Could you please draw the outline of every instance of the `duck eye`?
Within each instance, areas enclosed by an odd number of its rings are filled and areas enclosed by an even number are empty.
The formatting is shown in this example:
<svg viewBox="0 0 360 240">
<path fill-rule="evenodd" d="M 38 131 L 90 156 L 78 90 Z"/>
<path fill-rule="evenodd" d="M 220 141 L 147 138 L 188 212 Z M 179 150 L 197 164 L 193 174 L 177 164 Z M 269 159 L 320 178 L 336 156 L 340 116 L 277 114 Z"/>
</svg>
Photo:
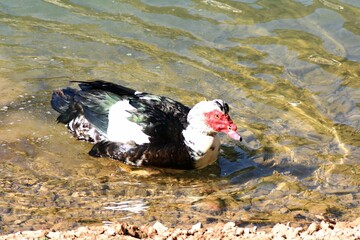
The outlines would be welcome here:
<svg viewBox="0 0 360 240">
<path fill-rule="evenodd" d="M 215 114 L 215 118 L 218 119 L 220 118 L 219 114 Z"/>
<path fill-rule="evenodd" d="M 230 126 L 228 126 L 228 130 L 232 130 L 232 127 Z"/>
</svg>

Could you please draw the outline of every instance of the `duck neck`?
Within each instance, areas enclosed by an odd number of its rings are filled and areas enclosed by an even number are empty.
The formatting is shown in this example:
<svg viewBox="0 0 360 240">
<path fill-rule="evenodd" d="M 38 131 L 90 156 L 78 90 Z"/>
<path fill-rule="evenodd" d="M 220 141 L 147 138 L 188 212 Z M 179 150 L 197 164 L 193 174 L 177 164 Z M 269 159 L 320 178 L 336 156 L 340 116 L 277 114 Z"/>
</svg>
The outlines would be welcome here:
<svg viewBox="0 0 360 240">
<path fill-rule="evenodd" d="M 187 146 L 189 150 L 188 150 L 190 155 L 193 160 L 193 167 L 198 169 L 203 168 L 216 161 L 219 152 L 220 146 L 220 142 L 219 138 L 215 133 L 212 135 L 204 134 L 204 133 L 190 127 L 188 127 L 183 131 L 184 141 Z"/>
<path fill-rule="evenodd" d="M 182 133 L 184 137 L 184 141 L 186 145 L 190 148 L 191 152 L 191 156 L 196 160 L 202 157 L 211 147 L 214 141 L 214 137 L 216 136 L 215 132 L 213 135 L 208 135 L 208 134 L 198 130 L 199 129 L 193 128 L 190 124 Z"/>
</svg>

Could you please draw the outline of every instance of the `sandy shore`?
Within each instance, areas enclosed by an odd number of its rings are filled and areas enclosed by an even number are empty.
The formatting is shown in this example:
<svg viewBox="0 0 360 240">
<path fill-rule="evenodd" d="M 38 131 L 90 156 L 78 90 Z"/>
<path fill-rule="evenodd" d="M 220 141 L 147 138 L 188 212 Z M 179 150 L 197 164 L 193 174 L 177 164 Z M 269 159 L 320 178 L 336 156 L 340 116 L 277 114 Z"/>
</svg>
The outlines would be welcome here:
<svg viewBox="0 0 360 240">
<path fill-rule="evenodd" d="M 55 231 L 49 230 L 27 231 L 19 232 L 12 234 L 0 236 L 0 239 L 159 239 L 230 239 L 310 239 L 333 239 L 360 240 L 360 217 L 352 222 L 337 222 L 333 220 L 324 220 L 317 222 L 313 222 L 307 226 L 301 227 L 293 227 L 289 224 L 275 224 L 272 228 L 260 229 L 256 227 L 247 228 L 239 227 L 233 222 L 221 223 L 211 226 L 204 226 L 200 223 L 193 225 L 190 229 L 168 228 L 158 221 L 153 225 L 136 226 L 125 223 L 115 223 L 110 225 L 86 227 L 81 227 L 77 229 L 68 231 Z"/>
</svg>

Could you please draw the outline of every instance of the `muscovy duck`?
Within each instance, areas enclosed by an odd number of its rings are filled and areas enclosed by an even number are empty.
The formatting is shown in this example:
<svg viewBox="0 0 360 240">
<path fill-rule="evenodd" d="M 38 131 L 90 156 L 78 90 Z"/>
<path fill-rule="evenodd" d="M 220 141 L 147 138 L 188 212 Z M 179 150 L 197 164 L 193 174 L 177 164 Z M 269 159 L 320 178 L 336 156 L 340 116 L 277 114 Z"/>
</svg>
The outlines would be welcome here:
<svg viewBox="0 0 360 240">
<path fill-rule="evenodd" d="M 217 99 L 210 101 L 201 101 L 191 108 L 169 98 L 136 91 L 126 87 L 105 81 L 98 80 L 90 82 L 76 81 L 81 89 L 66 88 L 57 90 L 52 93 L 51 105 L 60 114 L 56 121 L 66 124 L 69 130 L 77 139 L 95 143 L 89 154 L 96 157 L 110 157 L 131 165 L 142 166 L 151 166 L 182 169 L 202 168 L 216 161 L 219 152 L 220 144 L 219 138 L 216 133 L 221 131 L 237 141 L 242 139 L 236 131 L 237 127 L 228 114 L 229 110 L 228 104 L 221 100 Z"/>
</svg>

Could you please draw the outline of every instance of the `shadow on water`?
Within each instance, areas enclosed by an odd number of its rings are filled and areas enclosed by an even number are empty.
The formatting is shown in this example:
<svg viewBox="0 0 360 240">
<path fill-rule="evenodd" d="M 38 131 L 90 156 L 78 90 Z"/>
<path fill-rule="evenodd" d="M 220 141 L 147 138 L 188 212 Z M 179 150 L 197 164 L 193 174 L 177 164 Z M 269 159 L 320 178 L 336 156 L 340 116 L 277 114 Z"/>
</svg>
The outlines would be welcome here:
<svg viewBox="0 0 360 240">
<path fill-rule="evenodd" d="M 293 163 L 291 156 L 281 156 L 281 154 L 277 154 L 269 148 L 265 147 L 261 148 L 261 150 L 249 150 L 245 151 L 240 147 L 231 147 L 223 146 L 224 153 L 219 160 L 219 165 L 221 169 L 220 176 L 225 177 L 229 180 L 231 184 L 242 184 L 251 180 L 273 175 L 275 171 L 276 173 L 290 175 L 301 180 L 313 175 L 318 167 L 314 166 L 306 166 L 302 164 Z M 256 154 L 261 151 L 264 152 L 260 154 Z M 232 161 L 228 159 L 235 159 Z"/>
</svg>

